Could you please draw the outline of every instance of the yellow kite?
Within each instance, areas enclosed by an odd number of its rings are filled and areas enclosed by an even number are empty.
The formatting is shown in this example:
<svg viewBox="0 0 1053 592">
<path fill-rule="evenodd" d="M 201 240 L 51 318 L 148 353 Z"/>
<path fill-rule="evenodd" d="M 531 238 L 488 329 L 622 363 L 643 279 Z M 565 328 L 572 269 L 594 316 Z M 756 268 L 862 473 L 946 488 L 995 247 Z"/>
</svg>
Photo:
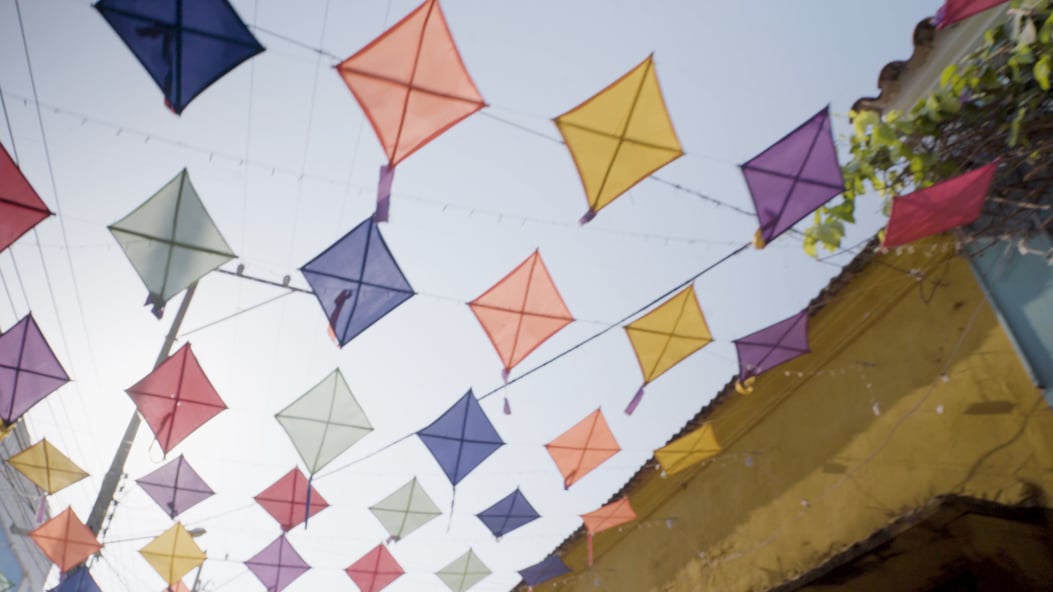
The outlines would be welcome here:
<svg viewBox="0 0 1053 592">
<path fill-rule="evenodd" d="M 701 427 L 655 451 L 655 457 L 667 475 L 675 474 L 719 454 L 722 449 L 718 442 L 714 431 L 710 422 L 706 422 Z"/>
<path fill-rule="evenodd" d="M 625 327 L 643 374 L 643 383 L 625 412 L 631 415 L 643 396 L 643 387 L 696 351 L 710 343 L 713 339 L 697 300 L 693 286 L 688 286 L 655 309 Z"/>
<path fill-rule="evenodd" d="M 7 463 L 18 470 L 47 494 L 52 494 L 66 487 L 87 477 L 87 473 L 74 463 L 47 440 L 43 440 L 25 449 L 9 459 Z"/>
<path fill-rule="evenodd" d="M 141 549 L 140 553 L 161 576 L 169 586 L 172 586 L 186 574 L 203 563 L 206 556 L 183 525 L 178 522 Z"/>
<path fill-rule="evenodd" d="M 591 98 L 554 120 L 574 160 L 585 189 L 589 209 L 581 223 L 589 222 L 597 212 L 645 178 L 683 154 L 682 149 L 665 106 L 654 67 L 653 56 L 649 56 L 645 61 Z"/>
</svg>

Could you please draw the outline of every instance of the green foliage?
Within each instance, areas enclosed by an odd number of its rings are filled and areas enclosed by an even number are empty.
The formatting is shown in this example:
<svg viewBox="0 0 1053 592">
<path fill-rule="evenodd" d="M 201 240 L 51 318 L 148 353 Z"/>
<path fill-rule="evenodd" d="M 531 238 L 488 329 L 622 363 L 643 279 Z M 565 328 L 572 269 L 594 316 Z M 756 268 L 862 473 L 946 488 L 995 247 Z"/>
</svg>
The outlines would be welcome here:
<svg viewBox="0 0 1053 592">
<path fill-rule="evenodd" d="M 1053 66 L 1053 0 L 1014 0 L 1008 21 L 986 32 L 982 44 L 960 62 L 949 66 L 942 72 L 937 89 L 919 100 L 909 113 L 863 111 L 850 113 L 852 132 L 849 138 L 851 159 L 842 167 L 846 186 L 840 201 L 822 208 L 816 213 L 814 225 L 805 232 L 804 250 L 816 257 L 819 245 L 831 251 L 840 247 L 846 224 L 854 223 L 856 200 L 871 192 L 881 196 L 886 216 L 895 197 L 942 181 L 1001 156 L 1008 167 L 1037 165 L 1048 161 L 1053 146 L 1053 93 L 1049 93 Z"/>
</svg>

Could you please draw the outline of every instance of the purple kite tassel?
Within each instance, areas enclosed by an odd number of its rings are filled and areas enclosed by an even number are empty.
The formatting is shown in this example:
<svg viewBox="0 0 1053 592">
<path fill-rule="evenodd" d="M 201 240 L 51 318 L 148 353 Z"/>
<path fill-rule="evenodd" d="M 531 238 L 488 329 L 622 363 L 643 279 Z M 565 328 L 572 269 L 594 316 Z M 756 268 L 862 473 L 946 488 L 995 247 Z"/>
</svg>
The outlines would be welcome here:
<svg viewBox="0 0 1053 592">
<path fill-rule="evenodd" d="M 394 166 L 382 165 L 380 169 L 380 174 L 378 186 L 376 210 L 374 216 L 374 221 L 378 223 L 383 222 L 388 222 L 391 193 L 395 169 Z"/>
<path fill-rule="evenodd" d="M 161 319 L 165 308 L 165 304 L 160 297 L 153 294 L 149 294 L 144 305 L 151 306 L 151 312 L 157 319 Z"/>
<path fill-rule="evenodd" d="M 583 225 L 589 222 L 595 218 L 598 213 L 590 207 L 590 208 L 579 220 L 579 225 Z"/>
<path fill-rule="evenodd" d="M 632 415 L 640 403 L 644 395 L 644 388 L 645 387 L 641 386 L 636 393 L 625 410 L 626 415 Z"/>
<path fill-rule="evenodd" d="M 38 525 L 43 523 L 46 515 L 47 504 L 46 503 L 46 495 L 41 495 L 38 505 L 36 513 L 36 524 Z"/>
<path fill-rule="evenodd" d="M 387 538 L 385 543 L 386 545 L 390 545 L 395 542 L 399 540 L 397 536 L 393 535 L 392 535 Z"/>
<path fill-rule="evenodd" d="M 511 410 L 509 401 L 507 397 L 504 397 L 503 411 L 505 415 L 511 415 Z"/>
<path fill-rule="evenodd" d="M 503 368 L 501 376 L 504 383 L 507 383 L 509 379 L 510 373 L 510 368 L 506 367 L 504 368 Z"/>
</svg>

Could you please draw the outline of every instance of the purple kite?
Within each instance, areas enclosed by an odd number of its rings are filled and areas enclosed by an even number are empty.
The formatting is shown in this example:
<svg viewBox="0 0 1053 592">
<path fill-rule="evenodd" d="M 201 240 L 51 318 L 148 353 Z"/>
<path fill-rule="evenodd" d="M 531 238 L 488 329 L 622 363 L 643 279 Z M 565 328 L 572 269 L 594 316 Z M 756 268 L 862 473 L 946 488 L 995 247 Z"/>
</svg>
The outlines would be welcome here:
<svg viewBox="0 0 1053 592">
<path fill-rule="evenodd" d="M 136 481 L 139 485 L 170 517 L 174 518 L 186 510 L 212 496 L 214 492 L 188 463 L 182 454 L 179 457 Z"/>
<path fill-rule="evenodd" d="M 24 317 L 10 329 L 0 335 L 0 427 L 6 428 L 14 424 L 27 411 L 49 394 L 68 382 L 69 378 L 30 314 Z"/>
<path fill-rule="evenodd" d="M 553 554 L 536 564 L 519 571 L 518 572 L 531 591 L 533 586 L 543 583 L 570 572 L 570 569 L 558 555 Z"/>
<path fill-rule="evenodd" d="M 200 93 L 239 64 L 264 50 L 231 6 L 228 0 L 100 0 L 95 7 L 148 72 L 165 96 L 166 105 L 178 115 Z"/>
<path fill-rule="evenodd" d="M 453 485 L 456 485 L 488 457 L 504 444 L 470 388 L 467 393 L 446 412 L 430 425 L 417 433 L 421 440 L 436 459 Z"/>
<path fill-rule="evenodd" d="M 101 592 L 101 590 L 92 577 L 86 566 L 82 565 L 68 573 L 58 586 L 48 592 Z"/>
<path fill-rule="evenodd" d="M 499 538 L 510 532 L 539 518 L 540 516 L 518 488 L 515 491 L 476 515 L 487 527 L 495 537 Z"/>
<path fill-rule="evenodd" d="M 413 290 L 389 250 L 373 218 L 368 218 L 300 269 L 325 312 L 338 343 L 342 346 L 414 295 Z"/>
<path fill-rule="evenodd" d="M 255 575 L 266 588 L 268 592 L 280 592 L 301 575 L 311 568 L 296 551 L 283 534 L 256 555 L 245 562 L 246 567 Z"/>
<path fill-rule="evenodd" d="M 734 340 L 739 360 L 739 380 L 743 382 L 775 367 L 810 352 L 808 340 L 808 321 L 809 313 L 807 309 L 795 315 L 747 336 Z"/>
<path fill-rule="evenodd" d="M 769 243 L 819 207 L 843 191 L 844 183 L 838 160 L 831 126 L 828 106 L 773 145 L 741 166 L 742 171 L 753 201 L 760 226 L 758 233 L 765 243 Z"/>
</svg>

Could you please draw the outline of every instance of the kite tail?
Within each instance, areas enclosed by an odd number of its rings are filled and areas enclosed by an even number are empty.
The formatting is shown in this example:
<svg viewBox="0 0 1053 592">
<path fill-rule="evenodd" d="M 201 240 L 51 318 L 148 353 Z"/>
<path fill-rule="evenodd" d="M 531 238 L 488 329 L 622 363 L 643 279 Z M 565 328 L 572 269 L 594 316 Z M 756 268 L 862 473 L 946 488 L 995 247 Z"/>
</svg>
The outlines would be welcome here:
<svg viewBox="0 0 1053 592">
<path fill-rule="evenodd" d="M 758 228 L 755 233 L 753 237 L 752 242 L 754 248 L 759 250 L 765 248 L 766 244 L 762 229 Z"/>
<path fill-rule="evenodd" d="M 511 415 L 511 410 L 509 401 L 506 395 L 504 398 L 503 411 L 505 415 Z"/>
<path fill-rule="evenodd" d="M 453 516 L 455 504 L 456 492 L 456 485 L 453 485 L 453 494 L 451 498 L 450 511 L 450 519 L 448 523 L 446 532 L 449 533 L 452 526 Z"/>
<path fill-rule="evenodd" d="M 38 505 L 35 518 L 36 520 L 36 524 L 39 525 L 43 523 L 46 516 L 47 503 L 46 502 L 46 493 L 42 493 Z"/>
<path fill-rule="evenodd" d="M 590 206 L 589 210 L 579 219 L 579 225 L 583 225 L 589 222 L 595 218 L 598 213 Z"/>
<path fill-rule="evenodd" d="M 593 541 L 593 535 L 591 532 L 587 534 L 587 549 L 588 563 L 588 567 L 592 567 L 594 562 Z"/>
<path fill-rule="evenodd" d="M 151 306 L 151 312 L 159 321 L 163 315 L 166 303 L 162 300 L 160 296 L 149 293 L 144 305 Z"/>
<path fill-rule="evenodd" d="M 306 496 L 305 505 L 304 526 L 306 531 L 310 514 L 310 510 L 312 493 L 312 486 L 313 478 L 314 474 L 312 473 L 308 479 Z"/>
<path fill-rule="evenodd" d="M 751 376 L 743 380 L 741 379 L 736 381 L 735 386 L 736 390 L 739 394 L 746 395 L 752 393 L 756 378 L 755 376 Z"/>
<path fill-rule="evenodd" d="M 382 165 L 380 169 L 380 175 L 378 185 L 376 209 L 374 215 L 374 222 L 378 223 L 383 222 L 388 222 L 389 218 L 389 214 L 391 191 L 395 170 L 394 166 Z"/>
<path fill-rule="evenodd" d="M 644 393 L 644 386 L 641 386 L 637 391 L 626 408 L 625 411 L 626 415 L 632 415 L 642 400 Z"/>
<path fill-rule="evenodd" d="M 390 535 L 386 540 L 385 543 L 386 545 L 390 545 L 395 542 L 399 540 L 398 536 L 394 535 Z"/>
<path fill-rule="evenodd" d="M 9 423 L 3 420 L 0 420 L 0 442 L 14 429 L 15 423 Z"/>
</svg>

